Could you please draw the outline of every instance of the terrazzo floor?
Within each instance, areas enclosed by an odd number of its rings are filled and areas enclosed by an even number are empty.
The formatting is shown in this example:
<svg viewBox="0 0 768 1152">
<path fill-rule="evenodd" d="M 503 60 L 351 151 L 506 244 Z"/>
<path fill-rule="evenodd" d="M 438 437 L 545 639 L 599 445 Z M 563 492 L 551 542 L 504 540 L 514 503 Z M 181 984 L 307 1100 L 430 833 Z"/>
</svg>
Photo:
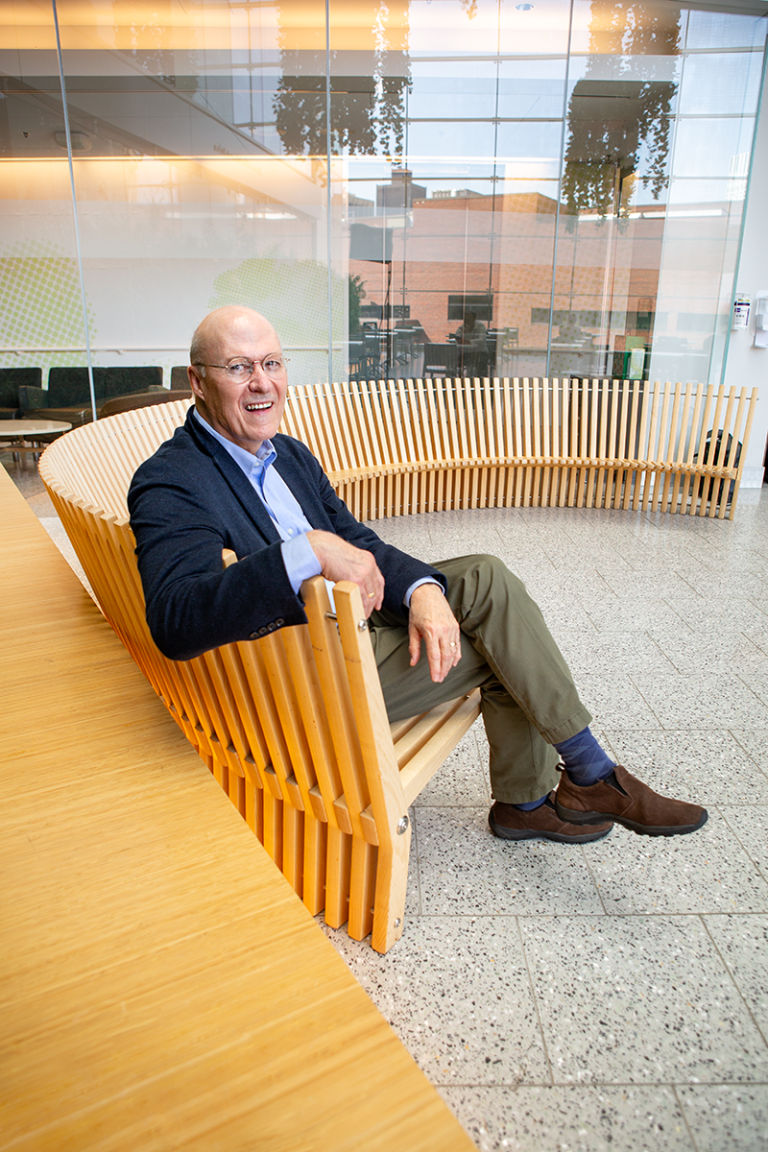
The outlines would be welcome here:
<svg viewBox="0 0 768 1152">
<path fill-rule="evenodd" d="M 447 513 L 375 523 L 383 538 L 427 560 L 469 552 L 494 552 L 525 580 L 569 661 L 597 732 L 619 760 L 657 788 L 708 806 L 710 821 L 696 834 L 670 839 L 640 838 L 617 825 L 605 840 L 582 846 L 497 841 L 488 831 L 487 744 L 478 723 L 416 803 L 405 935 L 385 958 L 339 931 L 325 930 L 358 979 L 483 1152 L 766 1152 L 768 1148 L 768 489 L 741 491 L 735 522 L 597 510 L 519 509 Z M 57 544 L 62 531 L 34 472 L 8 467 Z"/>
</svg>

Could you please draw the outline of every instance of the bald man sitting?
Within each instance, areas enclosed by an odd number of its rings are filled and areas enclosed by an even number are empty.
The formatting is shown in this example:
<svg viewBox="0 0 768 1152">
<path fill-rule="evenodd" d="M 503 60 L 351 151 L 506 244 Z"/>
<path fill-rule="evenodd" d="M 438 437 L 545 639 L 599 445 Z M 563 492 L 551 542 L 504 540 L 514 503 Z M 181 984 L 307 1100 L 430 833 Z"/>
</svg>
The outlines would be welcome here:
<svg viewBox="0 0 768 1152">
<path fill-rule="evenodd" d="M 706 823 L 705 809 L 659 795 L 608 757 L 589 730 L 591 718 L 538 608 L 521 583 L 497 558 L 487 555 L 460 557 L 429 565 L 389 545 L 352 516 L 305 445 L 278 432 L 287 397 L 287 374 L 279 337 L 267 318 L 245 307 L 225 307 L 207 315 L 193 336 L 188 374 L 195 401 L 184 426 L 135 472 L 128 499 L 150 630 L 160 650 L 172 660 L 188 660 L 211 648 L 307 622 L 299 592 L 303 580 L 320 573 L 330 581 L 351 580 L 360 588 L 389 719 L 403 719 L 479 687 L 490 750 L 490 772 L 494 802 L 488 822 L 495 835 L 511 840 L 543 839 L 581 844 L 606 836 L 616 821 L 641 834 L 668 835 L 692 832 Z M 222 569 L 223 548 L 233 549 L 240 563 Z"/>
</svg>

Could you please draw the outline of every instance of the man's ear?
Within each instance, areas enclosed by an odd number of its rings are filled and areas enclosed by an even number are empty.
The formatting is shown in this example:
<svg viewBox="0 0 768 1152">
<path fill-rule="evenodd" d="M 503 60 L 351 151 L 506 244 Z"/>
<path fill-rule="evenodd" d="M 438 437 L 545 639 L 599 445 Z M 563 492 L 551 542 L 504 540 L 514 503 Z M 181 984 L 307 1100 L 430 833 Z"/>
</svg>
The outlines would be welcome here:
<svg viewBox="0 0 768 1152">
<path fill-rule="evenodd" d="M 190 365 L 187 369 L 187 374 L 191 390 L 192 390 L 195 396 L 204 397 L 200 376 L 194 367 Z"/>
</svg>

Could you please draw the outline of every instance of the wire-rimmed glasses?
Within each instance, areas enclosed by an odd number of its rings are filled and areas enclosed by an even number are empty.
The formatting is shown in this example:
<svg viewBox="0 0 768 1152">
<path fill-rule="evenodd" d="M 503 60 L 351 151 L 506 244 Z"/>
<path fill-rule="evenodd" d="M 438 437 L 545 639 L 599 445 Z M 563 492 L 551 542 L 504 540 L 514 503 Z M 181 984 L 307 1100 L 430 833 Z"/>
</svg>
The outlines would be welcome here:
<svg viewBox="0 0 768 1152">
<path fill-rule="evenodd" d="M 226 372 L 228 379 L 234 383 L 244 383 L 252 378 L 257 365 L 268 378 L 275 380 L 281 378 L 286 371 L 285 367 L 288 359 L 279 354 L 270 354 L 259 360 L 253 360 L 246 358 L 239 358 L 225 365 L 215 364 L 205 364 L 199 361 L 195 366 L 220 369 Z"/>
</svg>

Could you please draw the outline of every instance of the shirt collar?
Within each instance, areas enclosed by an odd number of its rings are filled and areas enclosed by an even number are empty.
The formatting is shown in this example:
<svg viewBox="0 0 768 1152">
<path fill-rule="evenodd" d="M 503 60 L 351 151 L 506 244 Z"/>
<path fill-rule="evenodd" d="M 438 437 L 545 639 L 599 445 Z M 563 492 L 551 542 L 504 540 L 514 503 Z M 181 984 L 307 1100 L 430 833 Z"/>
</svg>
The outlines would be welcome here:
<svg viewBox="0 0 768 1152">
<path fill-rule="evenodd" d="M 277 456 L 277 451 L 270 440 L 263 441 L 255 455 L 249 452 L 220 434 L 200 415 L 196 408 L 192 408 L 193 418 L 199 422 L 205 430 L 219 442 L 243 471 L 249 476 L 255 472 L 259 472 L 262 468 L 266 470 L 275 460 Z"/>
</svg>

